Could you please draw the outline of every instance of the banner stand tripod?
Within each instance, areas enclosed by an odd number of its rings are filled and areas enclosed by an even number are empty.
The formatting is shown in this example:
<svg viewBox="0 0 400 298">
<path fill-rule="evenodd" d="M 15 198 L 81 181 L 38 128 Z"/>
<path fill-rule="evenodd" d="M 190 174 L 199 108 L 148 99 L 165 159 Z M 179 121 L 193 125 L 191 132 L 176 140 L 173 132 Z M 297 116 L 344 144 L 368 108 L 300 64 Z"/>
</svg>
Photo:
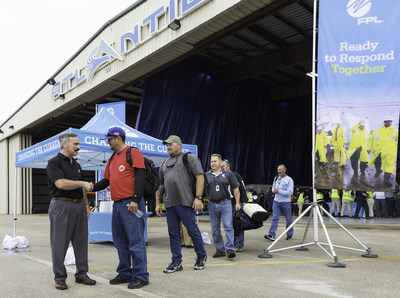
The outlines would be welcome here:
<svg viewBox="0 0 400 298">
<path fill-rule="evenodd" d="M 344 268 L 347 266 L 343 263 L 340 263 L 336 254 L 334 247 L 356 251 L 366 252 L 360 256 L 367 258 L 376 258 L 379 256 L 371 253 L 371 249 L 367 247 L 352 234 L 338 221 L 328 212 L 323 207 L 318 205 L 316 198 L 315 179 L 315 130 L 316 118 L 315 120 L 316 86 L 316 36 L 317 28 L 316 24 L 317 14 L 317 0 L 314 0 L 313 15 L 313 29 L 312 78 L 312 132 L 313 136 L 312 153 L 313 190 L 313 203 L 273 242 L 269 247 L 264 249 L 264 253 L 257 256 L 260 258 L 272 258 L 271 252 L 281 251 L 294 248 L 299 251 L 308 251 L 308 248 L 304 247 L 314 244 L 321 248 L 334 262 L 328 264 L 328 267 Z M 351 248 L 337 245 L 333 245 L 331 241 L 321 213 L 321 211 L 330 218 L 337 224 L 352 238 L 364 249 Z M 310 210 L 310 214 L 302 241 L 299 245 L 292 246 L 273 250 L 271 250 L 274 245 L 303 217 L 309 212 Z M 304 243 L 311 222 L 311 218 L 313 218 L 314 232 L 314 242 Z M 320 222 L 326 236 L 328 243 L 323 243 L 318 240 L 318 221 Z M 323 245 L 328 245 L 331 252 L 324 248 Z"/>
</svg>

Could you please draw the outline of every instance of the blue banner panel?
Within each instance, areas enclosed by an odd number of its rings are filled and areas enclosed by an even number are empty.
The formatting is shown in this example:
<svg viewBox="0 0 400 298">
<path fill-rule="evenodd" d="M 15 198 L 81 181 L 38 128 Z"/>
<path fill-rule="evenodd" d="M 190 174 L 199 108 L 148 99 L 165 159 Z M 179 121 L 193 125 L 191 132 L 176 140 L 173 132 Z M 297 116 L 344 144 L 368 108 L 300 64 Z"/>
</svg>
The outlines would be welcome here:
<svg viewBox="0 0 400 298">
<path fill-rule="evenodd" d="M 120 102 L 109 103 L 103 104 L 98 104 L 97 107 L 97 112 L 103 108 L 107 109 L 109 112 L 122 122 L 126 124 L 126 104 L 125 100 Z M 101 200 L 111 200 L 111 197 L 109 187 L 105 190 L 104 190 L 97 192 L 98 199 Z M 97 182 L 103 180 L 104 170 L 100 170 L 102 171 L 97 171 L 97 176 L 96 178 Z"/>
<path fill-rule="evenodd" d="M 388 191 L 394 187 L 396 164 L 400 102 L 400 72 L 399 65 L 400 39 L 395 32 L 399 32 L 400 26 L 398 19 L 400 8 L 400 0 L 319 0 L 317 113 L 316 145 L 315 150 L 316 165 L 315 182 L 316 188 Z"/>
</svg>

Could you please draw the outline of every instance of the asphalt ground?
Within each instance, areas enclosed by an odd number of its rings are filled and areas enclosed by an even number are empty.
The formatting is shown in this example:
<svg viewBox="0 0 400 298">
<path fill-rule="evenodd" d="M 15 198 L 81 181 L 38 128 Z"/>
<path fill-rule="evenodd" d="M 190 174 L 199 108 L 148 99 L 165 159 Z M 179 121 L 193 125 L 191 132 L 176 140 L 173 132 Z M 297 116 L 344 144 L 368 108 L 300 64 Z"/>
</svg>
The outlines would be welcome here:
<svg viewBox="0 0 400 298">
<path fill-rule="evenodd" d="M 346 218 L 341 220 L 349 231 L 376 254 L 379 258 L 363 258 L 360 251 L 339 248 L 335 249 L 341 263 L 345 264 L 347 268 L 333 268 L 326 266 L 333 261 L 317 244 L 308 245 L 309 251 L 284 250 L 271 253 L 272 258 L 262 259 L 257 257 L 272 243 L 262 237 L 268 232 L 270 221 L 266 222 L 262 228 L 245 232 L 245 249 L 233 259 L 221 258 L 215 259 L 211 257 L 215 250 L 214 245 L 205 245 L 209 257 L 204 270 L 199 271 L 193 270 L 195 255 L 193 249 L 182 248 L 184 270 L 170 274 L 164 274 L 161 270 L 168 265 L 171 257 L 166 223 L 166 219 L 154 217 L 148 219 L 148 233 L 149 245 L 147 249 L 150 284 L 140 289 L 131 290 L 125 285 L 110 285 L 109 280 L 117 275 L 115 271 L 118 261 L 116 249 L 111 242 L 97 242 L 89 244 L 89 276 L 97 280 L 97 286 L 87 286 L 75 283 L 73 274 L 75 270 L 74 266 L 68 266 L 68 291 L 55 290 L 51 262 L 51 254 L 49 246 L 49 221 L 47 215 L 20 215 L 17 222 L 17 235 L 28 237 L 30 244 L 28 248 L 9 251 L 5 250 L 0 254 L 0 297 L 193 297 L 399 297 L 400 255 L 400 219 L 355 220 Z M 329 219 L 325 218 L 328 233 L 334 245 L 363 249 L 360 245 Z M 284 238 L 276 243 L 272 249 L 283 248 L 299 244 L 304 234 L 307 218 L 295 225 L 294 240 L 288 241 Z M 9 215 L 0 215 L 0 235 L 13 234 L 13 217 Z M 201 217 L 199 227 L 201 231 L 211 234 L 210 224 L 207 217 Z M 323 230 L 319 227 L 317 243 L 327 242 Z M 311 227 L 305 242 L 313 243 L 315 230 Z M 278 235 L 284 231 L 284 221 L 279 224 Z"/>
</svg>

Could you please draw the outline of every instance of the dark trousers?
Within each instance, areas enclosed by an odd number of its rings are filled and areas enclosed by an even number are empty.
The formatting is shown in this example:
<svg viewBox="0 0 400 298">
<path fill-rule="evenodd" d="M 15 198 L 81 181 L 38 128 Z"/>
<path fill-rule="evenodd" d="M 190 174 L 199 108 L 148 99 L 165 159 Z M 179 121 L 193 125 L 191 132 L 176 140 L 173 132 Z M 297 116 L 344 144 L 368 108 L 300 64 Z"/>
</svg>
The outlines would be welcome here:
<svg viewBox="0 0 400 298">
<path fill-rule="evenodd" d="M 365 215 L 367 217 L 369 217 L 369 209 L 368 204 L 366 198 L 358 198 L 354 217 L 359 217 L 359 214 L 361 207 L 364 209 Z"/>
<path fill-rule="evenodd" d="M 73 247 L 76 261 L 76 270 L 75 277 L 85 277 L 88 271 L 88 220 L 85 206 L 83 202 L 75 203 L 74 202 L 52 199 L 49 207 L 50 231 L 50 241 L 52 256 L 53 271 L 55 276 L 55 281 L 67 279 L 67 273 L 64 262 L 69 243 L 71 242 Z"/>
<path fill-rule="evenodd" d="M 388 216 L 394 216 L 395 204 L 394 197 L 387 197 L 386 200 L 386 208 Z"/>
<path fill-rule="evenodd" d="M 205 250 L 201 234 L 199 229 L 195 221 L 195 212 L 193 208 L 186 206 L 178 205 L 174 205 L 176 206 L 166 208 L 166 213 L 168 229 L 170 240 L 170 247 L 172 255 L 172 262 L 176 263 L 180 263 L 182 260 L 181 248 L 180 225 L 181 220 L 185 226 L 193 242 L 194 249 L 198 257 L 199 256 L 206 256 L 207 254 Z"/>
<path fill-rule="evenodd" d="M 362 147 L 360 147 L 351 155 L 350 159 L 352 168 L 354 172 L 354 174 L 358 175 L 358 161 L 359 161 L 362 149 Z M 361 173 L 365 173 L 365 171 L 367 167 L 368 162 L 360 162 L 360 169 Z"/>
<path fill-rule="evenodd" d="M 114 244 L 118 251 L 119 263 L 117 269 L 117 273 L 125 277 L 135 277 L 145 281 L 149 280 L 149 274 L 147 271 L 147 254 L 144 236 L 145 220 L 145 214 L 140 218 L 128 211 L 128 205 L 131 200 L 122 200 L 124 201 L 114 202 L 112 216 L 112 232 Z M 141 199 L 137 208 L 144 213 L 146 212 L 144 199 Z"/>
</svg>

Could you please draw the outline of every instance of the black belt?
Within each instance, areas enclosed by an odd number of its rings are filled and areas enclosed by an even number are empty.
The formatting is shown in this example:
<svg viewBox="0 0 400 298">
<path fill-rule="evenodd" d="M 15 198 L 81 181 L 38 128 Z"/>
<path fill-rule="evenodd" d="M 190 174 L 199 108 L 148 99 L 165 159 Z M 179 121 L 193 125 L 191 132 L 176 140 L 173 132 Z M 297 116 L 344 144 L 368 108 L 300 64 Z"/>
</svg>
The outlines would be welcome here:
<svg viewBox="0 0 400 298">
<path fill-rule="evenodd" d="M 58 200 L 69 201 L 74 203 L 78 203 L 82 201 L 82 198 L 78 199 L 71 198 L 57 197 L 53 197 L 53 199 Z"/>
<path fill-rule="evenodd" d="M 209 202 L 216 204 L 219 204 L 226 201 L 230 200 L 230 198 L 225 198 L 227 199 L 215 200 L 210 200 Z"/>
</svg>

